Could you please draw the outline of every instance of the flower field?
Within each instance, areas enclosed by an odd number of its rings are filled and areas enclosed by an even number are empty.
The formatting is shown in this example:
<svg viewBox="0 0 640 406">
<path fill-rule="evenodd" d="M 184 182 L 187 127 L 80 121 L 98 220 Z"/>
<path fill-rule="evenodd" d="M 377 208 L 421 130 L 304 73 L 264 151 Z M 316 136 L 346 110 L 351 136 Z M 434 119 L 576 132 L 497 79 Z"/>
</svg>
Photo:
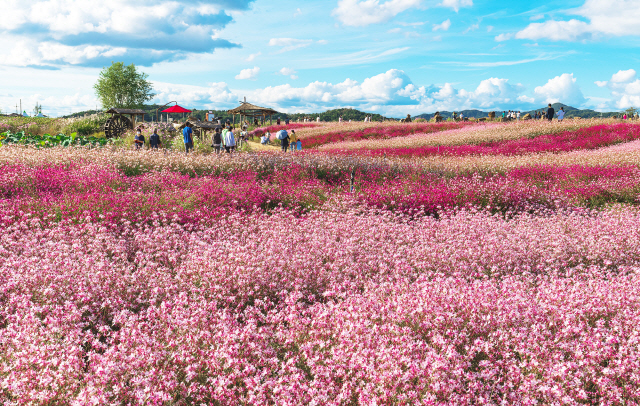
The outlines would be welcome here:
<svg viewBox="0 0 640 406">
<path fill-rule="evenodd" d="M 416 405 L 631 405 L 640 403 L 640 125 L 608 121 L 556 123 L 471 124 L 459 123 L 397 125 L 369 123 L 300 127 L 300 139 L 321 140 L 322 148 L 293 153 L 238 153 L 232 156 L 137 150 L 111 145 L 105 147 L 4 145 L 0 149 L 0 402 L 4 405 Z"/>
</svg>

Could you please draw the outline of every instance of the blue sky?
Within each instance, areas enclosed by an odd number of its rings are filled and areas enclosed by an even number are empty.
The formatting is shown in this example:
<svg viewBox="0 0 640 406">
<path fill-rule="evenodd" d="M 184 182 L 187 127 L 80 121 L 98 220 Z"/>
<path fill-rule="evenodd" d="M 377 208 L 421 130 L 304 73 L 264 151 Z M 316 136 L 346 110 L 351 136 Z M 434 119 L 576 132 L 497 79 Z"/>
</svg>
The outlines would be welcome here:
<svg viewBox="0 0 640 406">
<path fill-rule="evenodd" d="M 609 111 L 640 105 L 640 81 L 636 73 L 640 40 L 640 0 L 569 0 L 562 2 L 493 1 L 481 0 L 268 0 L 137 0 L 2 0 L 0 19 L 0 109 L 11 112 L 22 98 L 24 110 L 31 110 L 36 101 L 43 105 L 45 113 L 58 115 L 97 107 L 98 103 L 92 89 L 101 68 L 115 61 L 137 64 L 152 80 L 157 93 L 155 103 L 176 100 L 187 107 L 225 109 L 235 107 L 244 96 L 249 101 L 287 112 L 316 112 L 338 107 L 352 107 L 393 116 L 475 108 L 483 110 L 530 109 L 558 101 L 578 107 Z"/>
</svg>

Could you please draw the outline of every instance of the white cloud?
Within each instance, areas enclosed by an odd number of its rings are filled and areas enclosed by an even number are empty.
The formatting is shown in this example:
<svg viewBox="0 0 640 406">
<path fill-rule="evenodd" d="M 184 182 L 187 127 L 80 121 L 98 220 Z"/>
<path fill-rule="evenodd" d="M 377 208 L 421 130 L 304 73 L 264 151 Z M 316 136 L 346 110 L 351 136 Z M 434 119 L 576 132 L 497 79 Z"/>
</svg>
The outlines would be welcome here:
<svg viewBox="0 0 640 406">
<path fill-rule="evenodd" d="M 632 81 L 636 78 L 636 72 L 634 69 L 630 69 L 625 71 L 621 70 L 615 74 L 612 75 L 611 82 L 617 84 L 624 84 L 628 83 Z"/>
<path fill-rule="evenodd" d="M 235 79 L 240 80 L 256 80 L 258 76 L 260 71 L 260 67 L 253 67 L 255 68 L 247 69 L 243 69 L 239 74 L 235 76 Z"/>
<path fill-rule="evenodd" d="M 245 59 L 247 62 L 251 62 L 255 60 L 255 58 L 261 55 L 261 52 L 256 52 L 258 53 L 251 54 Z"/>
<path fill-rule="evenodd" d="M 583 105 L 586 100 L 580 88 L 577 84 L 577 80 L 572 74 L 565 73 L 561 75 L 549 80 L 545 85 L 536 87 L 534 90 L 535 95 L 534 97 L 537 102 L 542 103 L 554 103 L 559 102 L 575 106 Z"/>
<path fill-rule="evenodd" d="M 512 38 L 512 34 L 508 33 L 502 33 L 495 37 L 495 41 L 500 42 L 506 41 Z"/>
<path fill-rule="evenodd" d="M 388 0 L 382 3 L 378 0 L 339 0 L 337 8 L 333 10 L 332 15 L 339 20 L 342 24 L 350 26 L 364 26 L 387 21 L 406 10 L 419 7 L 423 4 L 423 0 Z"/>
<path fill-rule="evenodd" d="M 587 22 L 575 18 L 567 21 L 557 21 L 553 20 L 540 23 L 534 23 L 517 33 L 516 38 L 523 39 L 537 39 L 544 38 L 556 41 L 570 41 L 587 40 L 605 36 L 636 36 L 640 34 L 638 21 L 640 21 L 640 0 L 587 0 L 583 6 L 569 12 L 589 21 Z"/>
<path fill-rule="evenodd" d="M 296 12 L 293 15 L 293 17 L 297 17 L 303 14 L 302 13 L 302 12 L 300 8 L 297 8 Z"/>
<path fill-rule="evenodd" d="M 637 78 L 637 72 L 633 69 L 621 70 L 612 75 L 611 79 L 607 81 L 596 81 L 595 83 L 600 87 L 607 87 L 610 91 L 616 108 L 623 109 L 633 107 L 640 107 L 640 79 Z"/>
<path fill-rule="evenodd" d="M 296 74 L 297 72 L 293 69 L 285 67 L 278 72 L 282 75 L 287 76 L 294 80 L 298 79 L 298 77 Z"/>
<path fill-rule="evenodd" d="M 111 49 L 126 50 L 120 54 L 139 64 L 148 66 L 156 62 L 172 59 L 182 59 L 193 53 L 209 53 L 217 48 L 229 48 L 238 46 L 218 37 L 218 32 L 233 20 L 223 9 L 246 9 L 253 0 L 231 2 L 224 0 L 215 0 L 192 7 L 185 7 L 182 0 L 148 0 L 137 2 L 122 0 L 99 1 L 95 0 L 3 0 L 0 15 L 0 29 L 4 40 L 13 36 L 18 41 L 25 41 L 30 44 L 41 44 L 45 41 L 52 50 L 49 54 L 35 53 L 29 58 L 35 64 L 44 64 L 51 59 L 51 52 L 68 56 L 55 59 L 57 65 L 80 64 L 90 66 L 101 66 L 109 55 L 103 55 Z M 0 64 L 7 65 L 12 63 L 2 60 Z"/>
<path fill-rule="evenodd" d="M 434 32 L 439 30 L 446 31 L 450 28 L 451 24 L 451 23 L 450 19 L 448 19 L 439 24 L 434 24 L 432 30 Z"/>
<path fill-rule="evenodd" d="M 593 33 L 588 23 L 573 19 L 569 21 L 549 21 L 542 23 L 533 23 L 515 35 L 516 39 L 525 39 L 536 40 L 544 38 L 550 39 L 556 41 L 572 41 L 588 39 L 592 38 Z"/>
<path fill-rule="evenodd" d="M 290 51 L 297 49 L 306 47 L 312 44 L 313 40 L 300 39 L 288 38 L 271 38 L 268 44 L 270 46 L 282 47 L 278 53 Z"/>
<path fill-rule="evenodd" d="M 473 0 L 443 0 L 441 4 L 439 5 L 443 7 L 447 7 L 451 8 L 457 12 L 458 12 L 460 8 L 467 7 L 472 7 L 473 5 Z"/>
</svg>

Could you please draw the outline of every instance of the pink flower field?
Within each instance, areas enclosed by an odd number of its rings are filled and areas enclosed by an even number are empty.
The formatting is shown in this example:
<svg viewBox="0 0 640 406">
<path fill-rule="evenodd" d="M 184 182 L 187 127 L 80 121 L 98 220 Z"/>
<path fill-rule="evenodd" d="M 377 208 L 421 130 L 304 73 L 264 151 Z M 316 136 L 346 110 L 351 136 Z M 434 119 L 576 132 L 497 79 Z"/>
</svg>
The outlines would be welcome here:
<svg viewBox="0 0 640 406">
<path fill-rule="evenodd" d="M 375 134 L 396 134 L 365 140 L 369 148 L 355 148 L 345 137 L 345 147 L 296 153 L 252 152 L 226 156 L 133 150 L 112 146 L 102 148 L 1 146 L 0 154 L 0 405 L 640 405 L 640 159 L 637 124 L 589 123 L 483 125 L 471 124 L 416 134 L 413 127 L 378 126 Z M 320 140 L 322 126 L 309 127 L 299 131 Z M 391 154 L 404 141 L 407 154 Z M 335 124 L 324 129 L 338 135 Z"/>
</svg>

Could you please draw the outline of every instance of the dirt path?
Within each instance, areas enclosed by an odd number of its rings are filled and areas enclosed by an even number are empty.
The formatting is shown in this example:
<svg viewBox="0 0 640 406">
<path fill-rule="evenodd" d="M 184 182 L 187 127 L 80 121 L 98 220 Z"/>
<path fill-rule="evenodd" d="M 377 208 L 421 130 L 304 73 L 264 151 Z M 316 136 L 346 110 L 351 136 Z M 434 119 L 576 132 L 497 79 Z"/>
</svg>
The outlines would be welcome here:
<svg viewBox="0 0 640 406">
<path fill-rule="evenodd" d="M 279 146 L 269 145 L 264 145 L 259 142 L 252 141 L 248 141 L 248 145 L 249 145 L 252 151 L 279 151 L 280 147 Z"/>
</svg>

